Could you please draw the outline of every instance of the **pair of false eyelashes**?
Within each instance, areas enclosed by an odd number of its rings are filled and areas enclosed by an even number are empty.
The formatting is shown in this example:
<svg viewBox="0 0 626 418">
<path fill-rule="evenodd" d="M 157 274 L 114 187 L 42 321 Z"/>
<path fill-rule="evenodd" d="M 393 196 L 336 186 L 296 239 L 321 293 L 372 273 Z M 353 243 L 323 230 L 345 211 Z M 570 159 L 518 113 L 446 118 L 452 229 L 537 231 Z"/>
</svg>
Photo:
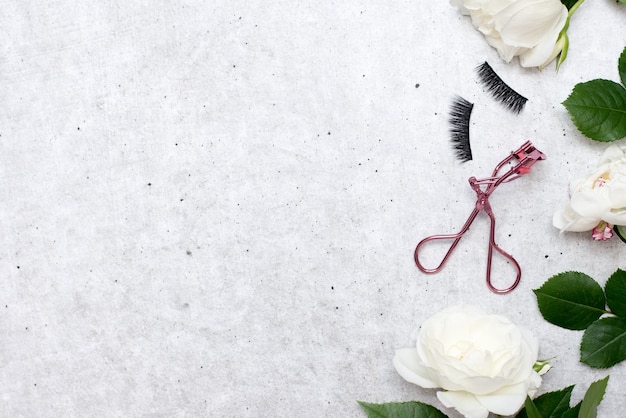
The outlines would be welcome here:
<svg viewBox="0 0 626 418">
<path fill-rule="evenodd" d="M 472 160 L 472 155 L 469 132 L 471 114 L 474 104 L 463 98 L 458 95 L 453 101 L 451 108 L 449 122 L 451 126 L 451 140 L 456 153 L 457 158 L 462 162 L 466 162 Z M 476 68 L 479 79 L 491 95 L 507 109 L 518 115 L 527 101 L 527 99 L 508 86 L 495 72 L 487 62 L 485 62 Z"/>
</svg>

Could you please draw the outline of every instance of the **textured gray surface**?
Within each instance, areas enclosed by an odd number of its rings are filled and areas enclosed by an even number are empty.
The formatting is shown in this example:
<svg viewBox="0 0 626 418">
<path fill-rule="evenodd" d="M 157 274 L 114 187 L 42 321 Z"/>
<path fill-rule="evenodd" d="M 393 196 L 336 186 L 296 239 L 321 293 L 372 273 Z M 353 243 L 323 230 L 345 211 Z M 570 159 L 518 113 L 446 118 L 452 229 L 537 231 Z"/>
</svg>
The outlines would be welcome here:
<svg viewBox="0 0 626 418">
<path fill-rule="evenodd" d="M 418 399 L 439 406 L 433 393 L 403 382 L 391 365 L 394 349 L 413 345 L 418 326 L 430 314 L 452 304 L 475 303 L 531 327 L 541 340 L 540 357 L 557 357 L 541 391 L 578 384 L 573 396 L 578 399 L 593 380 L 612 374 L 600 416 L 613 417 L 626 407 L 624 364 L 603 372 L 586 368 L 576 360 L 581 334 L 552 327 L 539 316 L 532 290 L 561 270 L 582 270 L 602 282 L 619 266 L 625 268 L 623 243 L 595 243 L 586 234 L 559 234 L 551 225 L 551 213 L 565 201 L 568 182 L 594 166 L 604 147 L 578 134 L 561 105 L 575 83 L 599 77 L 617 80 L 616 59 L 624 46 L 626 9 L 613 1 L 586 2 L 575 15 L 570 31 L 570 55 L 558 75 L 551 67 L 541 72 L 501 62 L 467 20 L 445 1 L 348 1 L 104 2 L 94 4 L 66 1 L 38 6 L 30 2 L 4 1 L 1 8 L 0 111 L 0 249 L 0 412 L 3 417 L 111 416 L 164 417 L 362 417 L 355 400 L 376 402 Z M 484 284 L 486 218 L 481 217 L 442 274 L 426 277 L 413 266 L 412 251 L 417 241 L 428 234 L 456 230 L 475 204 L 466 178 L 487 176 L 495 164 L 528 138 L 549 156 L 532 174 L 500 188 L 491 199 L 498 218 L 498 242 L 521 262 L 524 273 L 520 287 L 507 297 L 490 294 Z M 455 93 L 475 103 L 471 126 L 474 161 L 462 165 L 455 161 L 448 142 L 447 111 Z M 486 59 L 508 83 L 530 99 L 520 116 L 509 114 L 481 90 L 473 69 Z"/>
</svg>

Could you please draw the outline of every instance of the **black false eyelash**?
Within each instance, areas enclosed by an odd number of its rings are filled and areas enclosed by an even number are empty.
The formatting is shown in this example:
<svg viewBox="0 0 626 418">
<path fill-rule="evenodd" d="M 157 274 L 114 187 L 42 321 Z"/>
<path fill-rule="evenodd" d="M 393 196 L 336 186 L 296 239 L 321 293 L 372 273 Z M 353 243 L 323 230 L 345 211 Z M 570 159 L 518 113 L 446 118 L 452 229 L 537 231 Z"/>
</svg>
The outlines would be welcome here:
<svg viewBox="0 0 626 418">
<path fill-rule="evenodd" d="M 471 114 L 474 104 L 459 96 L 454 98 L 451 107 L 449 121 L 451 128 L 451 140 L 456 153 L 457 158 L 462 162 L 466 162 L 472 160 L 472 153 L 470 144 L 469 127 Z"/>
<path fill-rule="evenodd" d="M 476 68 L 479 78 L 482 83 L 496 100 L 503 104 L 506 108 L 519 115 L 528 99 L 518 93 L 506 84 L 495 72 L 487 62 L 485 62 Z"/>
</svg>

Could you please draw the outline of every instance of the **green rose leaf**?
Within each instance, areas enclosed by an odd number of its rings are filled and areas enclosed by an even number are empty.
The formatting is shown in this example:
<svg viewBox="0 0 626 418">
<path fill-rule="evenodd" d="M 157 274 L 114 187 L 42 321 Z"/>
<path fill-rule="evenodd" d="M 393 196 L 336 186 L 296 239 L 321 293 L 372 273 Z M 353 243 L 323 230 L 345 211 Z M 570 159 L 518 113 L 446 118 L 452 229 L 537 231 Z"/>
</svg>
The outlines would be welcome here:
<svg viewBox="0 0 626 418">
<path fill-rule="evenodd" d="M 545 393 L 532 401 L 541 418 L 561 418 L 564 413 L 570 409 L 569 406 L 571 394 L 574 387 L 573 385 L 559 391 Z M 525 408 L 515 417 L 520 418 L 530 418 L 532 417 Z"/>
<path fill-rule="evenodd" d="M 578 418 L 582 402 L 579 402 L 577 405 L 563 413 L 560 418 Z"/>
<path fill-rule="evenodd" d="M 617 64 L 617 68 L 619 72 L 619 77 L 622 82 L 623 85 L 626 86 L 626 49 L 625 47 L 620 56 L 619 55 L 619 60 Z M 623 0 L 622 3 L 626 3 L 626 0 Z"/>
<path fill-rule="evenodd" d="M 367 414 L 368 418 L 448 418 L 447 416 L 437 409 L 430 405 L 419 402 L 396 402 L 380 404 L 367 403 L 359 401 L 358 403 Z"/>
<path fill-rule="evenodd" d="M 552 277 L 538 289 L 532 290 L 536 295 L 540 312 L 548 322 L 561 327 L 574 330 L 583 330 L 605 313 L 605 299 L 603 291 L 599 284 L 586 274 L 578 272 L 564 272 Z"/>
<path fill-rule="evenodd" d="M 590 325 L 585 332 L 582 339 L 580 351 L 580 361 L 594 368 L 606 368 L 614 365 L 626 359 L 626 321 L 620 318 L 614 317 L 607 317 L 599 320 Z"/>
<path fill-rule="evenodd" d="M 614 273 L 613 273 L 607 281 L 605 288 L 607 303 L 612 313 L 626 319 L 626 271 L 619 269 Z"/>
<path fill-rule="evenodd" d="M 626 89 L 619 84 L 609 80 L 597 79 L 577 84 L 570 95 L 563 103 L 579 131 L 590 138 L 598 141 L 609 142 L 626 137 Z"/>
<path fill-rule="evenodd" d="M 521 417 L 522 413 L 527 414 L 525 416 L 529 418 L 542 418 L 542 416 L 537 407 L 533 402 L 530 397 L 527 396 L 527 397 L 524 404 L 524 408 L 520 414 L 516 417 Z"/>
<path fill-rule="evenodd" d="M 609 378 L 609 375 L 603 379 L 592 383 L 586 393 L 583 399 L 578 417 L 581 418 L 597 418 L 597 408 L 602 400 L 605 393 Z"/>
<path fill-rule="evenodd" d="M 567 9 L 569 10 L 576 4 L 578 0 L 561 0 L 561 3 L 566 6 Z"/>
</svg>

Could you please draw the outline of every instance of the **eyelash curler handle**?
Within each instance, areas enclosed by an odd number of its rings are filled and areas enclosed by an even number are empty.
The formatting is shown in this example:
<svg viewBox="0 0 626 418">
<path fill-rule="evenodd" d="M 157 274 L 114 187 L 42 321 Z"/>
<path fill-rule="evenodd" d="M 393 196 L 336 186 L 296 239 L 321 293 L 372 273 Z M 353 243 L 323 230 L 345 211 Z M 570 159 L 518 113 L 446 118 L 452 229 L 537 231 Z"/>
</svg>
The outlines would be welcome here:
<svg viewBox="0 0 626 418">
<path fill-rule="evenodd" d="M 489 243 L 486 272 L 486 284 L 491 291 L 497 294 L 505 294 L 510 292 L 516 288 L 521 279 L 521 267 L 514 257 L 499 247 L 495 242 L 495 229 L 496 223 L 495 216 L 488 201 L 484 204 L 484 209 L 490 219 L 490 228 Z M 491 277 L 492 275 L 492 263 L 494 250 L 509 261 L 513 266 L 516 271 L 516 277 L 513 283 L 508 288 L 498 288 L 493 285 Z"/>
<path fill-rule="evenodd" d="M 417 266 L 423 273 L 432 274 L 437 273 L 442 270 L 450 256 L 477 216 L 481 209 L 475 208 L 472 212 L 459 232 L 454 234 L 447 234 L 433 235 L 425 238 L 418 243 L 414 252 L 414 259 Z M 454 240 L 447 251 L 439 265 L 434 268 L 425 268 L 419 259 L 419 252 L 422 247 L 429 242 L 439 240 L 450 240 Z"/>
</svg>

